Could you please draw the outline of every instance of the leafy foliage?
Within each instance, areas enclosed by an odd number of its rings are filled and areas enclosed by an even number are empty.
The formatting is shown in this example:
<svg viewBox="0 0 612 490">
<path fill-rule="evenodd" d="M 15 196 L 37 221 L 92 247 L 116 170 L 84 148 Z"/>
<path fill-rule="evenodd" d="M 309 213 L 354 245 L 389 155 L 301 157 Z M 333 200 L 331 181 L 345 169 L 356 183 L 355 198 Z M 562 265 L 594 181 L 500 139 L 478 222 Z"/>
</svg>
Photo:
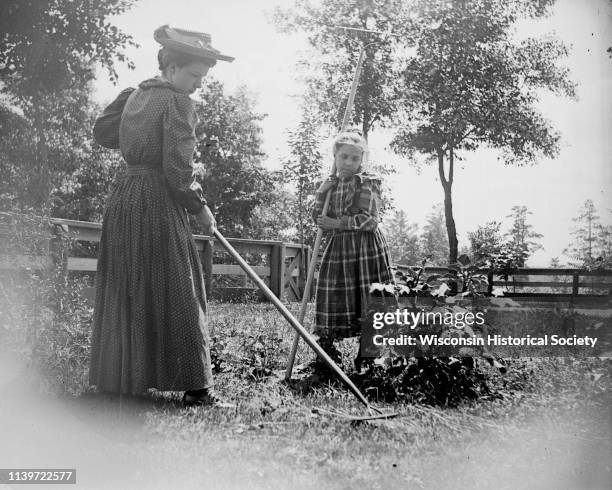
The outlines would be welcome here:
<svg viewBox="0 0 612 490">
<path fill-rule="evenodd" d="M 422 231 L 420 248 L 421 252 L 427 256 L 429 263 L 438 266 L 446 266 L 448 263 L 448 242 L 444 222 L 444 218 L 441 206 L 439 204 L 433 208 L 431 213 L 427 216 L 427 221 Z"/>
<path fill-rule="evenodd" d="M 317 229 L 312 220 L 310 212 L 314 202 L 314 195 L 317 181 L 321 179 L 322 167 L 322 156 L 319 150 L 321 135 L 320 128 L 321 124 L 311 105 L 304 104 L 302 110 L 302 117 L 296 129 L 290 130 L 288 136 L 291 155 L 283 164 L 283 172 L 289 182 L 295 186 L 295 199 L 291 208 L 291 215 L 297 226 L 297 236 L 300 243 L 310 245 L 314 244 Z"/>
<path fill-rule="evenodd" d="M 503 237 L 500 231 L 502 223 L 496 221 L 488 222 L 483 226 L 479 226 L 476 231 L 468 233 L 471 245 L 471 251 L 476 261 L 484 261 L 500 278 L 507 280 L 509 275 L 517 268 L 524 267 L 526 261 L 533 252 L 542 247 L 535 240 L 539 239 L 542 235 L 532 230 L 533 226 L 527 223 L 527 215 L 532 213 L 524 206 L 514 206 L 512 209 L 513 213 L 507 217 L 514 217 L 512 227 Z"/>
<path fill-rule="evenodd" d="M 524 267 L 526 259 L 536 251 L 544 247 L 535 240 L 539 240 L 543 235 L 534 231 L 532 225 L 527 223 L 527 216 L 534 213 L 528 211 L 527 206 L 513 206 L 511 214 L 506 217 L 513 218 L 512 229 L 505 235 L 509 240 L 508 244 L 515 256 L 518 267 Z"/>
<path fill-rule="evenodd" d="M 274 186 L 265 201 L 255 207 L 252 212 L 248 230 L 248 237 L 252 239 L 267 240 L 279 240 L 287 242 L 294 241 L 302 243 L 296 233 L 295 220 L 291 211 L 295 204 L 295 196 L 287 187 L 284 176 L 276 170 L 272 175 Z"/>
<path fill-rule="evenodd" d="M 400 355 L 391 348 L 369 365 L 368 370 L 359 374 L 358 379 L 365 390 L 376 390 L 377 394 L 387 401 L 407 400 L 430 404 L 456 405 L 467 399 L 474 399 L 490 393 L 487 376 L 477 360 L 481 357 L 504 374 L 506 369 L 485 347 L 477 346 L 460 349 L 461 357 L 442 357 L 433 355 L 422 346 L 410 347 L 410 356 L 403 350 Z M 376 297 L 392 295 L 412 298 L 404 307 L 409 312 L 428 311 L 438 314 L 443 318 L 453 318 L 452 322 L 433 323 L 420 321 L 417 325 L 411 326 L 411 334 L 434 334 L 444 337 L 483 337 L 486 333 L 486 325 L 479 326 L 456 320 L 458 312 L 465 318 L 464 314 L 482 312 L 487 303 L 484 293 L 488 284 L 486 275 L 481 272 L 482 263 L 474 263 L 466 256 L 461 256 L 456 264 L 450 266 L 447 274 L 424 275 L 426 260 L 418 267 L 396 272 L 396 284 L 372 284 L 370 290 L 373 296 L 371 304 L 376 305 Z M 447 296 L 457 279 L 461 280 L 462 288 L 459 295 Z M 383 311 L 375 306 L 374 311 Z"/>
<path fill-rule="evenodd" d="M 44 129 L 37 131 L 32 120 L 14 107 L 0 105 L 0 171 L 5 177 L 0 184 L 0 205 L 4 210 L 39 209 L 47 194 L 41 195 L 41 188 L 47 188 L 53 215 L 66 218 L 95 221 L 101 218 L 104 199 L 123 162 L 119 154 L 101 147 L 92 141 L 91 132 L 94 115 L 100 110 L 89 102 L 89 87 L 77 85 L 48 96 L 40 110 L 46 114 Z M 49 172 L 49 181 L 41 174 L 38 159 L 41 148 L 37 136 L 43 136 L 45 143 L 44 150 Z"/>
<path fill-rule="evenodd" d="M 535 163 L 540 156 L 553 157 L 558 153 L 560 135 L 535 108 L 543 89 L 558 95 L 574 97 L 574 85 L 568 78 L 568 69 L 559 65 L 559 61 L 567 55 L 567 49 L 562 42 L 550 36 L 541 39 L 529 38 L 517 42 L 513 36 L 513 27 L 521 18 L 539 18 L 549 11 L 554 1 L 533 2 L 526 0 L 499 2 L 492 0 L 467 0 L 460 2 L 416 2 L 419 12 L 413 25 L 416 47 L 413 54 L 408 57 L 403 75 L 405 97 L 402 102 L 404 123 L 390 146 L 398 153 L 410 156 L 416 152 L 427 156 L 437 163 L 439 176 L 445 195 L 445 212 L 451 264 L 457 259 L 457 236 L 452 210 L 452 190 L 455 160 L 464 152 L 487 146 L 498 149 L 506 163 Z"/>
<path fill-rule="evenodd" d="M 124 57 L 123 50 L 128 46 L 136 46 L 131 37 L 118 29 L 108 19 L 129 9 L 134 0 L 104 0 L 97 2 L 86 0 L 7 0 L 0 7 L 0 25 L 4 34 L 0 42 L 0 78 L 3 83 L 2 92 L 11 96 L 10 105 L 17 106 L 27 122 L 22 126 L 24 133 L 18 137 L 27 140 L 32 173 L 29 192 L 36 207 L 42 208 L 43 215 L 50 212 L 50 194 L 56 185 L 53 159 L 66 145 L 58 142 L 57 125 L 81 124 L 83 111 L 78 111 L 79 104 L 67 104 L 69 108 L 80 113 L 68 117 L 59 110 L 68 99 L 88 96 L 87 85 L 93 78 L 93 65 L 98 62 L 109 71 L 112 80 L 116 80 L 115 63 L 127 61 L 130 68 L 134 66 Z M 81 103 L 81 107 L 86 107 L 87 103 Z M 66 146 L 72 149 L 73 143 Z"/>
<path fill-rule="evenodd" d="M 265 155 L 261 148 L 261 129 L 260 122 L 265 116 L 254 111 L 254 100 L 243 87 L 231 95 L 225 94 L 222 83 L 214 79 L 208 79 L 206 84 L 198 93 L 200 100 L 196 107 L 199 123 L 196 129 L 197 144 L 195 162 L 201 164 L 200 173 L 204 194 L 222 232 L 235 237 L 246 237 L 255 208 L 264 203 L 269 203 L 275 184 L 275 176 L 261 165 Z"/>
<path fill-rule="evenodd" d="M 475 260 L 487 259 L 500 252 L 503 239 L 500 232 L 501 222 L 493 221 L 479 227 L 473 232 L 468 232 L 468 237 L 470 241 L 471 249 L 472 254 Z"/>
<path fill-rule="evenodd" d="M 397 211 L 387 220 L 385 236 L 389 245 L 390 250 L 393 263 L 400 264 L 413 264 L 417 263 L 420 256 L 418 230 L 418 225 L 407 221 L 406 213 L 402 210 Z"/>
<path fill-rule="evenodd" d="M 4 0 L 0 7 L 0 31 L 4 32 L 0 45 L 0 75 L 12 93 L 24 98 L 35 97 L 37 93 L 54 93 L 78 79 L 89 78 L 91 63 L 99 63 L 108 69 L 112 79 L 116 81 L 115 63 L 127 61 L 122 51 L 129 46 L 137 46 L 129 35 L 124 33 L 111 23 L 108 19 L 127 11 L 136 0 L 102 0 L 94 2 L 87 0 Z M 134 67 L 129 61 L 127 66 Z"/>
<path fill-rule="evenodd" d="M 309 70 L 306 80 L 308 88 L 306 98 L 315 101 L 321 115 L 325 121 L 336 127 L 340 127 L 348 98 L 349 91 L 355 71 L 361 44 L 365 47 L 365 57 L 361 75 L 355 98 L 354 115 L 349 124 L 361 126 L 365 138 L 376 124 L 384 125 L 393 119 L 397 107 L 398 93 L 399 67 L 396 61 L 397 52 L 401 49 L 400 35 L 407 33 L 410 22 L 401 0 L 364 1 L 342 0 L 325 0 L 316 4 L 307 0 L 297 0 L 291 8 L 275 10 L 274 20 L 279 29 L 288 33 L 298 30 L 305 32 L 310 44 L 318 54 L 302 60 L 302 65 Z M 360 35 L 337 26 L 374 30 L 380 32 Z"/>
<path fill-rule="evenodd" d="M 29 258 L 36 263 L 37 257 L 50 257 L 50 261 L 42 266 L 22 264 L 17 269 L 2 275 L 0 282 L 0 309 L 2 313 L 1 327 L 13 333 L 13 337 L 22 338 L 28 348 L 30 359 L 44 374 L 52 389 L 75 395 L 89 389 L 87 380 L 92 310 L 80 294 L 85 283 L 83 278 L 70 277 L 64 267 L 64 257 L 74 244 L 73 238 L 56 229 L 53 235 L 46 218 L 30 213 L 12 213 L 2 212 L 0 216 L 0 231 L 3 237 L 0 253 L 6 256 Z M 49 256 L 50 243 L 52 252 Z"/>
<path fill-rule="evenodd" d="M 573 242 L 568 245 L 562 252 L 571 258 L 570 263 L 573 267 L 583 268 L 608 268 L 612 267 L 612 226 L 608 225 L 602 224 L 596 208 L 592 200 L 588 199 L 584 202 L 578 214 L 573 220 L 575 225 L 570 234 L 573 238 Z"/>
</svg>

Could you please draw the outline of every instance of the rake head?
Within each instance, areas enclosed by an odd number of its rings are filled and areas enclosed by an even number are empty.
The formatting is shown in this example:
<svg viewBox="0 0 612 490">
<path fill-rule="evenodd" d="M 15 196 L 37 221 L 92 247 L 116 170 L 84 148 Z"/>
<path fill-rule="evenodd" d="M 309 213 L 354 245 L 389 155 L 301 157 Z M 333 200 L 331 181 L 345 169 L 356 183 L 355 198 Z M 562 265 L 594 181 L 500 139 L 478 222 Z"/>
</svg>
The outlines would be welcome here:
<svg viewBox="0 0 612 490">
<path fill-rule="evenodd" d="M 318 407 L 313 407 L 312 412 L 322 415 L 329 415 L 345 419 L 351 422 L 357 423 L 375 420 L 381 420 L 394 418 L 398 416 L 398 412 L 385 412 L 368 404 L 367 408 L 369 413 L 368 415 L 353 415 L 337 410 L 331 410 Z"/>
</svg>

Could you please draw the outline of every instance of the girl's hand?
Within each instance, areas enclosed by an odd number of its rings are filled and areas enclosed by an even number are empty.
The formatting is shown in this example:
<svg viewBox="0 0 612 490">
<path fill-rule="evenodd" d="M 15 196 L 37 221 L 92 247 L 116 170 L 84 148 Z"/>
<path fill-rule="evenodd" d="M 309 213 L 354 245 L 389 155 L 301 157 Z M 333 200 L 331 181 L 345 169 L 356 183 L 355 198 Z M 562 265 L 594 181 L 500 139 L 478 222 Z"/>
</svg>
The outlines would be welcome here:
<svg viewBox="0 0 612 490">
<path fill-rule="evenodd" d="M 341 228 L 341 223 L 339 219 L 332 218 L 324 216 L 317 218 L 317 223 L 319 227 L 325 230 L 333 230 Z"/>
<path fill-rule="evenodd" d="M 211 212 L 208 206 L 205 205 L 200 212 L 196 215 L 196 219 L 198 223 L 203 227 L 203 231 L 206 235 L 213 236 L 216 230 L 216 221 Z"/>
<path fill-rule="evenodd" d="M 325 193 L 329 191 L 331 189 L 336 186 L 338 180 L 336 176 L 331 176 L 326 180 L 325 180 L 317 190 L 318 193 Z"/>
</svg>

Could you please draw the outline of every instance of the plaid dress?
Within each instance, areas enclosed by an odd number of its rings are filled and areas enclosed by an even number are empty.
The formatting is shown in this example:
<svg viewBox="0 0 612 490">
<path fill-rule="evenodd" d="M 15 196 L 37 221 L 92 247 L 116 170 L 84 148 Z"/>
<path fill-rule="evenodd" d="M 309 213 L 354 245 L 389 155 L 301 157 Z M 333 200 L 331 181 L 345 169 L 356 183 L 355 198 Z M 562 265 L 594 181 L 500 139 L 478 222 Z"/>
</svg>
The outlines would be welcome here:
<svg viewBox="0 0 612 490">
<path fill-rule="evenodd" d="M 393 277 L 389 248 L 383 235 L 378 228 L 379 221 L 378 212 L 380 205 L 380 179 L 372 175 L 361 173 L 346 180 L 339 180 L 331 195 L 328 217 L 341 219 L 341 230 L 334 230 L 324 253 L 320 268 L 316 299 L 316 315 L 314 333 L 321 337 L 334 338 L 342 338 L 359 335 L 361 331 L 361 322 L 366 318 L 370 283 L 392 281 Z M 321 214 L 326 194 L 316 193 L 313 214 L 315 219 Z"/>
<path fill-rule="evenodd" d="M 206 296 L 200 261 L 189 225 L 187 212 L 196 214 L 205 204 L 200 185 L 194 182 L 191 161 L 194 149 L 196 116 L 194 105 L 188 95 L 175 91 L 171 85 L 159 79 L 150 79 L 131 92 L 123 92 L 97 121 L 94 133 L 97 141 L 110 148 L 119 145 L 127 165 L 127 171 L 114 188 L 105 209 L 98 262 L 89 379 L 99 390 L 139 395 L 150 389 L 180 391 L 210 387 L 213 383 L 210 359 Z"/>
</svg>

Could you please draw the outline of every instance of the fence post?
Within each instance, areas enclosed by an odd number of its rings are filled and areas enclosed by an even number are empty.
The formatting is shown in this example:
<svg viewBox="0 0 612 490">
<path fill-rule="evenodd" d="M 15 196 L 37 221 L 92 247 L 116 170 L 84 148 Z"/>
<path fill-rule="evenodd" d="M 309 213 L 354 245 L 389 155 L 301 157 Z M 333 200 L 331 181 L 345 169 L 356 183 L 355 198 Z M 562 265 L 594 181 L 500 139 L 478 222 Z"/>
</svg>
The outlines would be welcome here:
<svg viewBox="0 0 612 490">
<path fill-rule="evenodd" d="M 579 272 L 574 270 L 573 274 L 572 291 L 572 295 L 574 296 L 578 296 L 579 292 Z"/>
<path fill-rule="evenodd" d="M 204 240 L 201 255 L 201 259 L 203 271 L 206 295 L 210 298 L 212 291 L 213 263 L 213 253 L 214 243 L 212 239 L 208 240 Z"/>
<path fill-rule="evenodd" d="M 285 249 L 285 243 L 281 244 L 276 244 L 272 246 L 270 257 L 270 288 L 277 297 L 282 300 L 284 295 Z"/>
<path fill-rule="evenodd" d="M 49 254 L 53 264 L 56 267 L 60 267 L 62 271 L 62 279 L 67 281 L 68 273 L 68 260 L 69 252 L 66 248 L 67 244 L 64 238 L 69 231 L 65 226 L 51 225 L 52 235 L 49 241 Z"/>
</svg>

